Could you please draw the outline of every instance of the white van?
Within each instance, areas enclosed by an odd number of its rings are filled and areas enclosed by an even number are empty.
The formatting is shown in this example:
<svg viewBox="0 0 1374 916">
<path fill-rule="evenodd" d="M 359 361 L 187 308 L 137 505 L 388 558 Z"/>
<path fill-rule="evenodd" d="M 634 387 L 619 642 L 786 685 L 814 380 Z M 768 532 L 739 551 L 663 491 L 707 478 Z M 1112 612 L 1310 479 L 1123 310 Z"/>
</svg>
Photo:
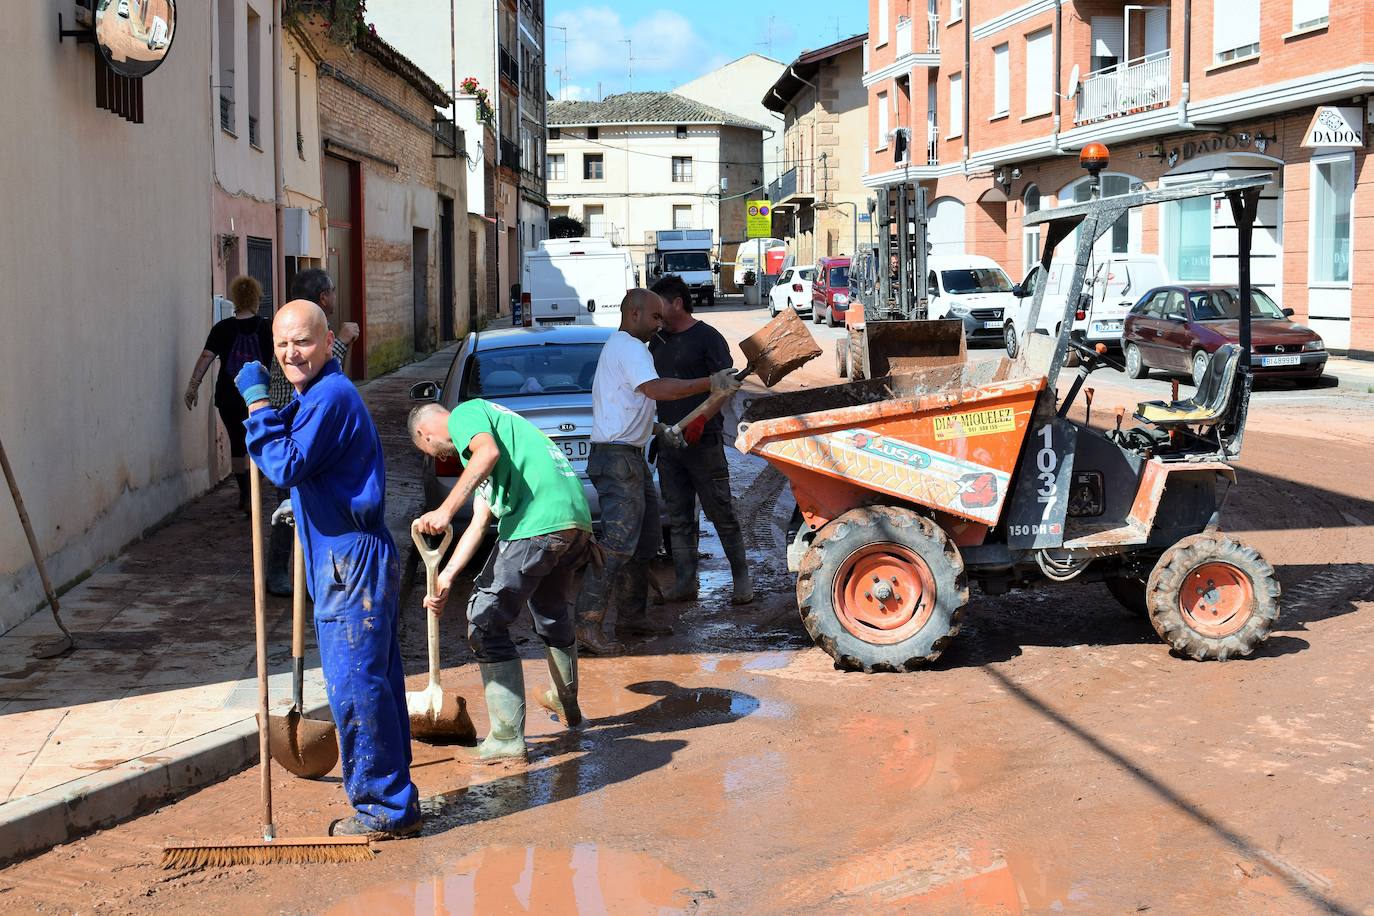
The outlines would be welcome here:
<svg viewBox="0 0 1374 916">
<path fill-rule="evenodd" d="M 1115 348 L 1120 348 L 1125 317 L 1144 292 L 1170 282 L 1163 260 L 1157 254 L 1129 254 L 1095 255 L 1089 263 L 1082 288 L 1083 301 L 1074 313 L 1073 334 L 1090 344 L 1102 343 Z M 1057 336 L 1065 311 L 1067 294 L 1074 267 L 1072 261 L 1061 261 L 1051 264 L 1037 329 L 1052 336 Z M 1019 301 L 1007 314 L 1004 329 L 1004 341 L 1009 355 L 1014 357 L 1019 349 L 1018 334 L 1022 333 L 1028 320 L 1037 284 L 1041 282 L 1042 268 L 1037 263 L 1013 290 Z"/>
<path fill-rule="evenodd" d="M 165 20 L 161 17 L 155 15 L 152 22 L 152 26 L 148 33 L 146 44 L 149 50 L 159 50 L 165 47 L 167 43 L 168 28 Z"/>
<path fill-rule="evenodd" d="M 627 290 L 636 286 L 634 266 L 628 249 L 614 247 L 605 237 L 543 240 L 536 250 L 526 252 L 523 261 L 521 292 L 529 294 L 532 320 L 535 325 L 585 323 L 616 327 L 620 325 L 620 304 Z"/>
<path fill-rule="evenodd" d="M 1002 342 L 1005 313 L 1015 308 L 1019 300 L 1014 296 L 1012 282 L 1000 266 L 990 257 L 968 254 L 932 255 L 927 258 L 928 316 L 933 319 L 958 319 L 964 322 L 965 339 L 971 343 L 978 341 Z"/>
</svg>

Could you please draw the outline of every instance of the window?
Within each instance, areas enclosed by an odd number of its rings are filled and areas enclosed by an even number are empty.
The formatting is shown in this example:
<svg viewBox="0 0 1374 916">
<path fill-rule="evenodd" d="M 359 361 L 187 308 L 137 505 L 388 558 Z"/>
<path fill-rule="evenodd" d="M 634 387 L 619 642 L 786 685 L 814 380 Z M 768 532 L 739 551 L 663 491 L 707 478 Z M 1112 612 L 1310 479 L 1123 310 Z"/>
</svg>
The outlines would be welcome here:
<svg viewBox="0 0 1374 916">
<path fill-rule="evenodd" d="M 672 206 L 672 229 L 692 229 L 692 207 L 690 204 L 686 205 L 678 205 L 676 204 Z"/>
<path fill-rule="evenodd" d="M 1313 160 L 1311 224 L 1311 238 L 1309 268 L 1310 282 L 1317 284 L 1348 284 L 1350 280 L 1351 238 L 1351 206 L 1354 189 L 1354 166 L 1352 154 L 1344 154 L 1334 157 Z"/>
<path fill-rule="evenodd" d="M 1158 319 L 1163 317 L 1163 306 L 1168 296 L 1168 291 L 1161 291 L 1156 293 L 1147 300 L 1143 300 L 1132 309 L 1132 313 L 1140 317 Z"/>
<path fill-rule="evenodd" d="M 549 154 L 547 157 L 547 176 L 549 181 L 563 181 L 567 179 L 566 170 L 566 158 L 565 154 Z"/>
<path fill-rule="evenodd" d="M 1026 72 L 1025 115 L 1029 116 L 1039 114 L 1048 113 L 1052 110 L 1053 90 L 1052 55 L 1052 29 L 1047 28 L 1026 36 Z"/>
<path fill-rule="evenodd" d="M 548 138 L 551 140 L 558 140 L 561 136 L 561 131 L 559 127 L 548 127 Z"/>
<path fill-rule="evenodd" d="M 499 396 L 503 398 L 536 395 L 552 391 L 562 394 L 580 392 L 590 394 L 602 345 L 545 342 L 537 346 L 492 348 L 478 353 L 471 361 L 473 366 L 466 375 L 462 398 Z"/>
<path fill-rule="evenodd" d="M 585 205 L 584 210 L 584 229 L 589 237 L 605 237 L 606 229 L 604 207 L 600 205 Z"/>
<path fill-rule="evenodd" d="M 686 139 L 688 135 L 687 125 L 676 125 L 676 139 Z"/>
<path fill-rule="evenodd" d="M 949 88 L 950 110 L 949 115 L 950 137 L 957 137 L 963 134 L 963 101 L 962 74 L 952 74 L 949 79 Z"/>
<path fill-rule="evenodd" d="M 1326 24 L 1329 19 L 1329 0 L 1293 0 L 1293 21 L 1292 26 L 1294 31 L 1317 27 Z"/>
<path fill-rule="evenodd" d="M 583 154 L 583 176 L 584 180 L 604 180 L 604 155 L 599 154 Z"/>
<path fill-rule="evenodd" d="M 875 149 L 881 150 L 887 148 L 889 136 L 889 106 L 888 101 L 889 97 L 887 92 L 880 92 L 877 96 L 877 133 Z"/>
<path fill-rule="evenodd" d="M 993 48 L 994 94 L 993 115 L 995 117 L 1008 114 L 1009 108 L 1009 46 L 1005 43 Z"/>
<path fill-rule="evenodd" d="M 1091 70 L 1095 72 L 1115 66 L 1124 59 L 1124 36 L 1125 22 L 1121 16 L 1092 16 L 1090 20 L 1091 38 L 1092 43 Z"/>
<path fill-rule="evenodd" d="M 691 182 L 693 178 L 693 159 L 689 156 L 674 156 L 672 159 L 672 169 L 671 176 L 673 182 Z"/>
<path fill-rule="evenodd" d="M 887 43 L 889 39 L 889 4 L 888 0 L 878 0 L 877 20 L 878 24 L 877 41 L 875 45 L 880 46 Z"/>
<path fill-rule="evenodd" d="M 1164 216 L 1166 237 L 1168 241 L 1168 265 L 1171 276 L 1180 281 L 1208 281 L 1211 277 L 1211 244 L 1212 228 L 1211 213 L 1213 199 L 1209 197 L 1195 197 L 1166 204 Z"/>
<path fill-rule="evenodd" d="M 1259 53 L 1260 27 L 1260 0 L 1214 0 L 1213 8 L 1214 28 L 1214 64 L 1222 64 Z"/>
<path fill-rule="evenodd" d="M 960 20 L 963 16 L 963 0 L 950 0 L 950 23 Z"/>
<path fill-rule="evenodd" d="M 1041 193 L 1036 185 L 1032 184 L 1027 187 L 1023 193 L 1023 201 L 1026 215 L 1038 212 L 1041 208 Z"/>
<path fill-rule="evenodd" d="M 249 141 L 254 148 L 262 149 L 260 130 L 262 19 L 250 7 L 247 12 L 247 26 L 246 30 L 247 58 L 248 131 Z"/>
<path fill-rule="evenodd" d="M 218 87 L 220 103 L 220 127 L 233 135 L 236 129 L 234 106 L 235 38 L 235 0 L 219 0 L 217 9 L 218 29 Z"/>
<path fill-rule="evenodd" d="M 599 127 L 595 126 L 587 127 L 587 140 L 599 140 Z"/>
<path fill-rule="evenodd" d="M 1129 221 L 1130 213 L 1125 213 L 1115 222 L 1110 233 L 1111 252 L 1116 253 L 1125 253 L 1129 251 L 1130 226 Z M 1102 197 L 1123 195 L 1129 192 L 1131 178 L 1123 175 L 1104 175 L 1102 179 Z M 1082 180 L 1074 187 L 1073 196 L 1074 202 L 1083 202 L 1091 200 L 1092 180 Z M 1077 239 L 1076 230 L 1073 239 Z"/>
<path fill-rule="evenodd" d="M 1170 291 L 1163 307 L 1163 318 L 1167 320 L 1186 320 L 1186 304 L 1184 295 L 1177 291 Z"/>
</svg>

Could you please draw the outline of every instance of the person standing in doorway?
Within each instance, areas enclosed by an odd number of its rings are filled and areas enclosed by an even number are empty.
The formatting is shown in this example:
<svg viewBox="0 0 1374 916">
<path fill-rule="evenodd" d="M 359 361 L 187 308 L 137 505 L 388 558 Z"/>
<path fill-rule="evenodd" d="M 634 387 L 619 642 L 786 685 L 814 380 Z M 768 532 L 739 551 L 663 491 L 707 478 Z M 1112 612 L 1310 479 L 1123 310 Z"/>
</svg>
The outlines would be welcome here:
<svg viewBox="0 0 1374 916">
<path fill-rule="evenodd" d="M 605 638 L 602 625 L 613 604 L 618 630 L 634 635 L 667 635 L 672 629 L 654 624 L 647 618 L 649 564 L 657 552 L 660 539 L 657 495 L 644 451 L 653 433 L 654 401 L 671 401 L 712 391 L 736 391 L 740 385 L 731 369 L 692 379 L 660 378 L 646 345 L 662 325 L 663 300 L 648 289 L 632 289 L 621 302 L 621 325 L 603 347 L 593 382 L 593 428 L 587 472 L 598 493 L 603 531 L 600 542 L 605 558 L 602 570 L 587 570 L 577 604 L 577 640 L 589 654 L 617 654 L 619 646 Z"/>
<path fill-rule="evenodd" d="M 723 419 L 718 410 L 709 415 L 699 439 L 682 449 L 661 442 L 656 456 L 659 481 L 670 514 L 675 582 L 668 599 L 678 601 L 694 600 L 699 592 L 697 500 L 719 536 L 731 568 L 733 584 L 732 603 L 739 606 L 753 601 L 753 590 L 741 528 L 732 501 L 729 469 L 724 450 Z M 689 289 L 680 277 L 668 274 L 651 287 L 664 300 L 662 329 L 648 344 L 660 378 L 692 378 L 733 368 L 728 344 L 717 330 L 693 316 Z M 676 400 L 658 402 L 658 421 L 667 427 L 679 422 L 707 398 L 703 393 Z"/>
<path fill-rule="evenodd" d="M 257 315 L 263 293 L 260 284 L 250 276 L 243 275 L 231 280 L 228 292 L 235 309 L 233 316 L 212 325 L 202 353 L 196 363 L 183 397 L 187 410 L 193 409 L 198 402 L 198 387 L 211 363 L 216 359 L 221 362 L 214 389 L 214 401 L 229 438 L 232 471 L 239 491 L 238 511 L 248 514 L 249 508 L 248 462 L 244 422 L 248 415 L 247 408 L 232 380 L 246 363 L 270 359 L 272 352 L 271 322 Z"/>
</svg>

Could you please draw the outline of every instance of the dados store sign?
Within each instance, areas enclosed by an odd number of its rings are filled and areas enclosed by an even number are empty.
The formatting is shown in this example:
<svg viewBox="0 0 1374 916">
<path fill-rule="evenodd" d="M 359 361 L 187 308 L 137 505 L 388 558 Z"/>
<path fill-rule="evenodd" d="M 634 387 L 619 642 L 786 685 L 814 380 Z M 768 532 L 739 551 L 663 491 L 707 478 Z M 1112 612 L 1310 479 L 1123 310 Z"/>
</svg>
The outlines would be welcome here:
<svg viewBox="0 0 1374 916">
<path fill-rule="evenodd" d="M 1364 146 L 1364 107 L 1324 106 L 1317 109 L 1305 132 L 1302 147 L 1312 149 L 1351 148 Z"/>
</svg>

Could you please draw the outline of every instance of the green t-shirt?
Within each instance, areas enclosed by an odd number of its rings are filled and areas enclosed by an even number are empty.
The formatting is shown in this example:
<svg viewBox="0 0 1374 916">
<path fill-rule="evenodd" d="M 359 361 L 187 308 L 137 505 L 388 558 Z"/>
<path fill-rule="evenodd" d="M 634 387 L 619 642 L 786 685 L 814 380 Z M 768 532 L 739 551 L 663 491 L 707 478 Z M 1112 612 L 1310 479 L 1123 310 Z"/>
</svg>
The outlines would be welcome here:
<svg viewBox="0 0 1374 916">
<path fill-rule="evenodd" d="M 451 411 L 447 428 L 465 467 L 471 457 L 470 443 L 475 434 L 486 433 L 494 439 L 501 454 L 490 476 L 478 491 L 489 504 L 498 521 L 498 538 L 510 541 L 573 528 L 592 531 L 590 513 L 581 482 L 562 451 L 550 438 L 529 421 L 505 407 L 480 399 L 474 399 L 462 403 Z"/>
</svg>

